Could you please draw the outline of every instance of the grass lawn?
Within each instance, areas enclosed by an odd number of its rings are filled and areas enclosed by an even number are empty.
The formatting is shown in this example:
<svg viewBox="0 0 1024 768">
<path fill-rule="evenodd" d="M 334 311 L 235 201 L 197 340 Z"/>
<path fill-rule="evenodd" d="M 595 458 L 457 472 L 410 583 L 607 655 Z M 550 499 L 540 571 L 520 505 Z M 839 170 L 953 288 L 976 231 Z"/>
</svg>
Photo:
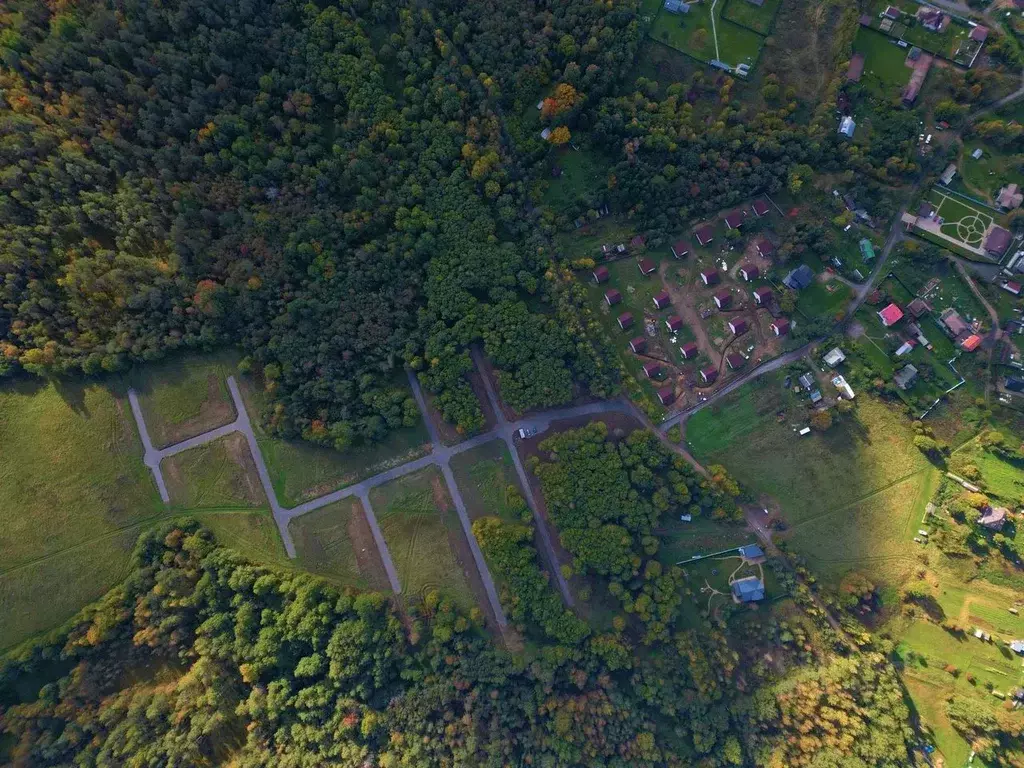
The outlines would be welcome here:
<svg viewBox="0 0 1024 768">
<path fill-rule="evenodd" d="M 702 61 L 708 61 L 718 58 L 733 66 L 745 63 L 752 66 L 756 61 L 763 43 L 763 37 L 752 31 L 721 18 L 721 6 L 715 6 L 716 18 L 715 22 L 718 38 L 718 51 L 716 55 L 715 36 L 712 28 L 710 3 L 693 4 L 688 14 L 673 14 L 661 9 L 649 32 L 652 38 L 684 52 Z"/>
<path fill-rule="evenodd" d="M 135 369 L 127 376 L 130 385 L 138 391 L 148 430 L 155 447 L 164 447 L 233 421 L 236 414 L 226 382 L 226 377 L 236 371 L 238 356 L 233 350 L 214 354 L 187 354 Z"/>
<path fill-rule="evenodd" d="M 521 489 L 511 456 L 503 440 L 495 440 L 456 456 L 451 461 L 452 470 L 464 499 L 471 519 L 493 515 L 509 523 L 522 524 L 524 520 L 514 502 L 515 498 L 510 489 L 521 496 Z M 527 521 L 532 524 L 532 514 L 527 510 Z"/>
<path fill-rule="evenodd" d="M 356 499 L 345 499 L 294 519 L 289 526 L 296 548 L 296 565 L 342 586 L 383 589 L 387 588 L 386 577 L 381 570 L 379 556 L 360 504 Z"/>
<path fill-rule="evenodd" d="M 785 519 L 792 525 L 841 509 L 930 465 L 912 445 L 913 433 L 902 416 L 881 402 L 859 393 L 855 412 L 826 431 L 799 438 L 793 430 L 808 423 L 807 398 L 783 389 L 779 373 L 760 378 L 712 406 L 697 413 L 688 422 L 686 436 L 695 454 L 704 463 L 723 463 L 734 477 L 753 491 L 768 493 L 781 503 Z M 720 436 L 720 423 L 726 423 L 728 438 Z"/>
<path fill-rule="evenodd" d="M 164 460 L 162 466 L 172 502 L 178 506 L 192 509 L 225 507 L 232 508 L 265 506 L 267 502 L 245 439 L 239 432 L 176 455 Z"/>
<path fill-rule="evenodd" d="M 763 5 L 759 6 L 745 0 L 725 0 L 722 12 L 722 17 L 743 26 L 751 28 L 762 35 L 767 35 L 771 30 L 774 18 L 783 0 L 764 0 Z"/>
<path fill-rule="evenodd" d="M 1020 155 L 1007 154 L 994 146 L 978 140 L 964 142 L 963 158 L 960 164 L 960 171 L 967 184 L 976 190 L 976 196 L 983 196 L 992 200 L 1002 186 L 1012 182 L 1020 183 L 1020 179 L 1015 167 L 1014 159 L 1020 160 Z M 971 155 L 977 148 L 983 150 L 983 156 L 976 161 Z"/>
<path fill-rule="evenodd" d="M 0 441 L 5 459 L 0 465 L 0 565 L 0 648 L 7 647 L 72 616 L 82 606 L 103 594 L 123 576 L 129 553 L 138 534 L 137 525 L 164 512 L 152 478 L 142 459 L 142 449 L 119 380 L 102 384 L 19 382 L 0 387 Z"/>
<path fill-rule="evenodd" d="M 252 561 L 276 567 L 295 568 L 297 561 L 287 557 L 276 523 L 268 510 L 256 511 L 208 511 L 190 514 L 214 534 L 218 542 L 224 546 L 234 549 Z"/>
<path fill-rule="evenodd" d="M 259 426 L 259 414 L 265 399 L 251 380 L 243 377 L 240 384 L 275 491 L 282 505 L 290 507 L 346 486 L 384 470 L 423 455 L 427 452 L 428 437 L 422 421 L 414 427 L 391 432 L 383 442 L 353 449 L 344 453 L 299 440 L 285 440 L 267 435 Z"/>
<path fill-rule="evenodd" d="M 731 524 L 707 519 L 695 518 L 692 522 L 688 523 L 675 519 L 670 519 L 666 515 L 663 526 L 657 531 L 661 542 L 658 557 L 666 566 L 690 560 L 694 555 L 710 554 L 750 543 L 756 543 L 755 537 L 741 525 Z"/>
<path fill-rule="evenodd" d="M 875 30 L 860 27 L 854 40 L 853 50 L 865 55 L 864 79 L 876 81 L 886 92 L 894 86 L 904 86 L 909 79 L 911 71 L 905 64 L 907 51 L 899 47 L 887 36 Z"/>
<path fill-rule="evenodd" d="M 973 446 L 964 449 L 963 454 L 957 453 L 958 461 L 962 460 L 974 465 L 980 470 L 984 484 L 985 493 L 1015 505 L 1024 497 L 1024 470 L 988 451 Z"/>
<path fill-rule="evenodd" d="M 796 306 L 802 312 L 811 317 L 832 317 L 837 313 L 844 310 L 851 297 L 852 289 L 837 280 L 833 280 L 827 283 L 816 282 L 799 293 Z"/>
<path fill-rule="evenodd" d="M 460 540 L 463 534 L 440 472 L 432 467 L 376 488 L 370 493 L 370 499 L 398 573 L 403 593 L 408 597 L 421 598 L 433 590 L 444 593 L 467 612 L 477 606 L 465 569 L 474 567 L 462 553 L 468 554 L 468 544 Z"/>
<path fill-rule="evenodd" d="M 598 189 L 607 187 L 608 162 L 597 151 L 583 147 L 578 151 L 566 146 L 553 152 L 552 163 L 562 169 L 560 178 L 549 178 L 547 189 L 543 197 L 543 203 L 558 211 L 568 208 L 580 197 Z"/>
</svg>

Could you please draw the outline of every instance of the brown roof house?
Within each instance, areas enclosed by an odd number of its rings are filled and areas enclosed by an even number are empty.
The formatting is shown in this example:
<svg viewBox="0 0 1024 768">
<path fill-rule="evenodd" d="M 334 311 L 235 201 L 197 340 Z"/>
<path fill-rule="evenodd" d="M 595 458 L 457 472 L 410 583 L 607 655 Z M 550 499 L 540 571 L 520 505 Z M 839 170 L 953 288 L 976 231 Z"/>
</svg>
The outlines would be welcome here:
<svg viewBox="0 0 1024 768">
<path fill-rule="evenodd" d="M 982 43 L 986 41 L 989 33 L 988 27 L 978 25 L 973 28 L 969 35 L 970 40 Z"/>
<path fill-rule="evenodd" d="M 617 322 L 621 329 L 625 330 L 632 326 L 633 322 L 633 316 L 631 312 L 626 312 L 617 317 Z"/>
<path fill-rule="evenodd" d="M 677 259 L 683 258 L 689 254 L 691 247 L 688 242 L 681 240 L 672 244 L 671 249 L 673 256 Z"/>
<path fill-rule="evenodd" d="M 756 247 L 759 255 L 765 258 L 769 258 L 774 255 L 776 250 L 774 244 L 770 241 L 764 238 L 757 240 Z"/>
<path fill-rule="evenodd" d="M 720 309 L 725 309 L 732 305 L 732 294 L 728 291 L 722 291 L 714 295 L 713 299 L 716 305 Z"/>
<path fill-rule="evenodd" d="M 948 308 L 940 314 L 940 321 L 954 338 L 970 330 L 970 326 L 959 314 L 954 308 Z"/>
<path fill-rule="evenodd" d="M 768 202 L 763 198 L 759 198 L 753 202 L 751 207 L 754 213 L 757 217 L 761 217 L 769 213 L 770 209 Z"/>
<path fill-rule="evenodd" d="M 728 325 L 732 333 L 737 336 L 744 334 L 748 329 L 748 325 L 746 321 L 742 319 L 729 320 Z"/>
<path fill-rule="evenodd" d="M 653 297 L 653 303 L 657 309 L 662 309 L 672 304 L 670 295 L 666 290 L 662 290 Z"/>
<path fill-rule="evenodd" d="M 662 365 L 654 360 L 643 364 L 643 369 L 644 373 L 647 378 L 657 378 L 662 372 Z"/>
<path fill-rule="evenodd" d="M 705 385 L 714 383 L 717 379 L 718 375 L 717 369 L 713 366 L 708 366 L 700 371 L 700 376 Z"/>
<path fill-rule="evenodd" d="M 643 337 L 636 337 L 630 340 L 629 345 L 632 352 L 637 353 L 643 352 L 646 348 L 646 339 Z"/>
<path fill-rule="evenodd" d="M 684 359 L 693 359 L 698 355 L 699 351 L 698 345 L 694 342 L 688 342 L 680 347 L 680 352 Z"/>
<path fill-rule="evenodd" d="M 915 318 L 919 318 L 931 309 L 929 305 L 921 298 L 916 298 L 910 302 L 907 307 L 908 312 Z"/>
<path fill-rule="evenodd" d="M 658 389 L 658 398 L 662 405 L 668 405 L 675 401 L 675 393 L 674 389 L 671 385 Z"/>
<path fill-rule="evenodd" d="M 619 290 L 611 289 L 604 293 L 604 298 L 609 307 L 620 303 L 622 298 Z"/>
<path fill-rule="evenodd" d="M 865 62 L 865 56 L 861 53 L 855 53 L 850 60 L 847 73 L 847 80 L 850 82 L 859 82 L 863 73 Z"/>
<path fill-rule="evenodd" d="M 742 367 L 746 362 L 744 357 L 737 353 L 731 353 L 726 356 L 727 364 L 732 371 Z"/>
<path fill-rule="evenodd" d="M 667 329 L 671 334 L 677 332 L 683 327 L 683 321 L 681 317 L 677 315 L 671 315 L 665 322 Z"/>
<path fill-rule="evenodd" d="M 786 318 L 782 317 L 772 321 L 771 326 L 770 326 L 775 335 L 779 337 L 787 335 L 790 328 L 790 321 Z"/>
<path fill-rule="evenodd" d="M 1024 193 L 1021 193 L 1017 184 L 1011 183 L 1001 188 L 996 201 L 998 206 L 1005 209 L 1014 209 L 1020 207 L 1024 200 Z"/>
<path fill-rule="evenodd" d="M 997 226 L 993 226 L 985 240 L 984 247 L 985 251 L 992 256 L 1001 257 L 1006 251 L 1009 246 L 1012 239 L 1011 233 L 1003 227 Z"/>
<path fill-rule="evenodd" d="M 705 246 L 713 241 L 714 228 L 709 224 L 706 224 L 694 230 L 694 235 L 701 246 Z"/>
<path fill-rule="evenodd" d="M 925 81 L 929 69 L 934 58 L 929 54 L 923 54 L 917 49 L 912 49 L 911 54 L 908 54 L 908 60 L 913 67 L 913 71 L 902 93 L 902 99 L 904 106 L 911 107 L 914 103 Z M 916 59 L 911 58 L 915 50 L 920 52 Z"/>
<path fill-rule="evenodd" d="M 742 264 L 738 271 L 740 275 L 744 280 L 749 282 L 759 277 L 759 269 L 756 265 L 750 264 Z"/>
<path fill-rule="evenodd" d="M 728 213 L 724 218 L 724 220 L 728 228 L 733 229 L 737 229 L 741 227 L 744 222 L 746 215 L 745 211 L 737 209 Z"/>
<path fill-rule="evenodd" d="M 638 261 L 638 267 L 642 275 L 646 276 L 651 274 L 656 271 L 656 265 L 651 259 L 643 258 Z"/>
<path fill-rule="evenodd" d="M 594 281 L 599 284 L 607 281 L 610 275 L 609 270 L 603 266 L 599 266 L 592 273 Z"/>
<path fill-rule="evenodd" d="M 756 303 L 763 306 L 768 304 L 771 300 L 773 295 L 771 289 L 765 285 L 756 289 L 752 292 Z"/>
<path fill-rule="evenodd" d="M 714 269 L 705 269 L 700 272 L 700 276 L 703 283 L 707 286 L 717 285 L 720 281 L 720 279 L 718 271 Z"/>
</svg>

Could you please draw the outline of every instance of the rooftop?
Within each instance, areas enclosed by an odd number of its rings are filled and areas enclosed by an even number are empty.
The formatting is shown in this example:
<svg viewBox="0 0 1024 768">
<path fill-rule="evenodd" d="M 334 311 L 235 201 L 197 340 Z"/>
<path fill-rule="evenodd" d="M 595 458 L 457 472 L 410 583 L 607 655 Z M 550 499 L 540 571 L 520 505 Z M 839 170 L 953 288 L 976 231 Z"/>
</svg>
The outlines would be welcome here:
<svg viewBox="0 0 1024 768">
<path fill-rule="evenodd" d="M 738 602 L 756 602 L 764 599 L 765 595 L 765 590 L 764 585 L 760 578 L 755 576 L 751 576 L 734 581 L 731 586 L 734 599 Z"/>
</svg>

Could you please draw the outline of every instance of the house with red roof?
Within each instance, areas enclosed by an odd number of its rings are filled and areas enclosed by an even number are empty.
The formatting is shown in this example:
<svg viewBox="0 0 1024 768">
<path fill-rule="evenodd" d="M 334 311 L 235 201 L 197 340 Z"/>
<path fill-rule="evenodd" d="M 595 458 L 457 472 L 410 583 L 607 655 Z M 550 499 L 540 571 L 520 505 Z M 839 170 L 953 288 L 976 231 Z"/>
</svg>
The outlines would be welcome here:
<svg viewBox="0 0 1024 768">
<path fill-rule="evenodd" d="M 737 336 L 744 334 L 749 329 L 746 320 L 740 319 L 729 320 L 728 325 L 732 333 Z"/>
<path fill-rule="evenodd" d="M 749 282 L 758 278 L 760 274 L 759 269 L 756 265 L 750 264 L 744 264 L 739 267 L 738 273 L 744 280 Z"/>
<path fill-rule="evenodd" d="M 645 243 L 645 239 L 642 235 L 638 235 L 633 237 L 630 241 L 630 246 L 634 248 L 642 247 Z"/>
<path fill-rule="evenodd" d="M 653 302 L 656 308 L 660 310 L 668 306 L 672 303 L 671 298 L 667 290 L 662 290 L 653 297 Z"/>
<path fill-rule="evenodd" d="M 1002 283 L 1001 287 L 1005 290 L 1013 295 L 1018 296 L 1021 294 L 1022 288 L 1021 284 L 1016 282 L 1011 281 L 1007 281 Z"/>
<path fill-rule="evenodd" d="M 737 229 L 741 227 L 744 222 L 746 215 L 744 211 L 738 209 L 730 212 L 724 217 L 724 221 L 729 229 Z"/>
<path fill-rule="evenodd" d="M 677 259 L 681 259 L 689 254 L 691 247 L 688 242 L 681 240 L 672 244 L 671 249 L 673 256 Z"/>
<path fill-rule="evenodd" d="M 790 321 L 786 318 L 783 317 L 773 320 L 770 326 L 775 336 L 780 337 L 788 334 L 790 327 Z"/>
<path fill-rule="evenodd" d="M 604 293 L 604 299 L 609 307 L 613 306 L 621 302 L 622 297 L 620 291 L 614 289 L 610 289 Z"/>
<path fill-rule="evenodd" d="M 701 378 L 704 384 L 707 385 L 714 383 L 717 379 L 718 375 L 718 370 L 713 366 L 708 366 L 701 370 L 700 373 Z"/>
<path fill-rule="evenodd" d="M 876 313 L 885 327 L 891 327 L 900 321 L 903 317 L 903 312 L 895 303 L 891 303 L 883 309 Z"/>
<path fill-rule="evenodd" d="M 720 309 L 725 309 L 732 305 L 732 296 L 729 291 L 725 290 L 714 295 L 713 299 L 716 305 Z"/>
<path fill-rule="evenodd" d="M 718 271 L 714 269 L 705 269 L 700 272 L 701 281 L 707 286 L 717 285 L 720 281 L 720 277 Z"/>
<path fill-rule="evenodd" d="M 665 321 L 667 329 L 671 334 L 677 332 L 683 327 L 683 321 L 681 317 L 677 315 L 671 315 Z"/>
<path fill-rule="evenodd" d="M 774 244 L 769 240 L 765 238 L 762 238 L 757 241 L 756 246 L 759 255 L 765 258 L 769 258 L 773 256 L 776 250 Z"/>
<path fill-rule="evenodd" d="M 598 284 L 606 282 L 610 276 L 609 270 L 603 266 L 599 266 L 592 273 L 594 281 Z"/>
<path fill-rule="evenodd" d="M 706 224 L 694 230 L 693 234 L 696 238 L 701 246 L 705 246 L 713 241 L 714 229 L 710 224 Z"/>
<path fill-rule="evenodd" d="M 758 198 L 753 202 L 751 207 L 754 213 L 758 218 L 768 214 L 770 210 L 768 202 L 763 198 Z"/>
<path fill-rule="evenodd" d="M 743 366 L 746 362 L 744 357 L 737 353 L 731 353 L 726 356 L 726 362 L 731 370 L 735 370 Z"/>
<path fill-rule="evenodd" d="M 662 366 L 659 362 L 653 361 L 649 361 L 643 365 L 643 369 L 644 373 L 647 378 L 657 378 L 662 372 Z"/>
<path fill-rule="evenodd" d="M 658 390 L 658 398 L 662 405 L 668 405 L 675 401 L 675 392 L 673 386 L 666 386 Z"/>
<path fill-rule="evenodd" d="M 630 340 L 629 345 L 632 352 L 637 353 L 643 352 L 646 348 L 646 339 L 643 337 L 636 337 Z"/>
<path fill-rule="evenodd" d="M 623 330 L 627 329 L 632 326 L 633 322 L 633 315 L 629 312 L 625 312 L 618 317 L 617 320 L 619 327 Z"/>
<path fill-rule="evenodd" d="M 694 342 L 688 342 L 680 347 L 680 352 L 683 358 L 688 360 L 694 358 L 698 355 L 699 351 L 698 345 Z"/>
<path fill-rule="evenodd" d="M 761 286 L 753 291 L 752 293 L 756 303 L 762 306 L 766 305 L 771 301 L 773 294 L 770 288 L 766 286 Z"/>
<path fill-rule="evenodd" d="M 1000 257 L 1005 253 L 1012 240 L 1012 236 L 1010 232 L 1001 226 L 993 226 L 984 242 L 984 249 L 990 255 Z"/>
<path fill-rule="evenodd" d="M 656 265 L 650 258 L 643 258 L 638 261 L 638 267 L 642 275 L 646 276 L 651 274 L 656 271 Z"/>
<path fill-rule="evenodd" d="M 966 352 L 972 352 L 978 349 L 982 342 L 982 337 L 977 334 L 971 334 L 959 342 L 961 349 Z"/>
</svg>

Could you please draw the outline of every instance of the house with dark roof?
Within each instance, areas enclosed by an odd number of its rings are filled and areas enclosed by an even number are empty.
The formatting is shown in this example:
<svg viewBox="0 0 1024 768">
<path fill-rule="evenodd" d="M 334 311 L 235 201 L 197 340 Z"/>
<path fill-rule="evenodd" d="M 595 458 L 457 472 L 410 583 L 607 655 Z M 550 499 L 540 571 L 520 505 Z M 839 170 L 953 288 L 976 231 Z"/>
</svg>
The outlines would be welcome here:
<svg viewBox="0 0 1024 768">
<path fill-rule="evenodd" d="M 1004 507 L 997 507 L 987 506 L 983 508 L 982 513 L 977 522 L 981 526 L 994 531 L 998 531 L 1002 529 L 1006 521 L 1008 509 Z"/>
<path fill-rule="evenodd" d="M 683 327 L 683 319 L 678 315 L 670 315 L 665 322 L 667 329 L 670 333 L 676 333 Z"/>
<path fill-rule="evenodd" d="M 737 209 L 728 213 L 724 218 L 725 223 L 729 229 L 737 229 L 741 227 L 744 222 L 746 215 L 744 211 Z"/>
<path fill-rule="evenodd" d="M 630 340 L 629 345 L 632 352 L 639 353 L 645 351 L 647 343 L 645 337 L 636 337 Z"/>
<path fill-rule="evenodd" d="M 656 308 L 660 310 L 672 304 L 670 295 L 666 290 L 662 290 L 653 297 L 653 302 Z"/>
<path fill-rule="evenodd" d="M 646 276 L 651 274 L 656 271 L 656 265 L 650 258 L 643 258 L 638 261 L 638 268 L 642 275 Z"/>
<path fill-rule="evenodd" d="M 641 235 L 635 235 L 630 241 L 630 246 L 635 249 L 644 246 L 645 242 L 645 237 Z"/>
<path fill-rule="evenodd" d="M 687 342 L 680 347 L 680 352 L 683 358 L 688 360 L 694 358 L 698 355 L 699 351 L 698 345 L 694 342 Z"/>
<path fill-rule="evenodd" d="M 667 12 L 674 14 L 681 14 L 688 13 L 690 9 L 690 4 L 681 0 L 664 0 L 664 7 Z"/>
<path fill-rule="evenodd" d="M 738 548 L 739 555 L 747 562 L 754 564 L 761 564 L 766 558 L 764 551 L 758 544 L 748 544 Z"/>
<path fill-rule="evenodd" d="M 643 372 L 647 378 L 656 378 L 661 374 L 663 369 L 661 363 L 654 361 L 649 361 L 643 365 Z"/>
<path fill-rule="evenodd" d="M 770 207 L 767 201 L 763 198 L 759 198 L 754 200 L 751 206 L 753 212 L 758 218 L 768 214 L 770 210 Z"/>
<path fill-rule="evenodd" d="M 993 226 L 985 240 L 984 247 L 985 251 L 991 256 L 1000 257 L 1004 254 L 1009 246 L 1012 239 L 1011 232 L 1000 226 Z"/>
<path fill-rule="evenodd" d="M 1021 379 L 1013 377 L 1007 377 L 1004 382 L 1004 386 L 1007 390 L 1018 393 L 1024 393 L 1024 379 Z"/>
<path fill-rule="evenodd" d="M 748 325 L 745 319 L 733 319 L 728 322 L 728 326 L 733 334 L 737 336 L 744 334 L 748 329 Z"/>
<path fill-rule="evenodd" d="M 899 19 L 902 13 L 900 9 L 894 6 L 889 5 L 885 10 L 882 15 L 889 19 L 895 20 Z"/>
<path fill-rule="evenodd" d="M 760 286 L 752 292 L 756 304 L 763 306 L 769 304 L 773 296 L 771 289 L 766 286 Z"/>
<path fill-rule="evenodd" d="M 670 386 L 663 387 L 658 390 L 658 398 L 662 405 L 668 405 L 675 401 L 675 392 L 673 386 L 669 385 Z"/>
<path fill-rule="evenodd" d="M 701 246 L 705 246 L 713 241 L 714 229 L 710 224 L 706 224 L 694 230 L 693 234 L 696 238 Z"/>
<path fill-rule="evenodd" d="M 794 290 L 803 290 L 812 284 L 814 280 L 814 274 L 808 265 L 803 264 L 793 270 L 783 279 L 783 283 L 788 287 Z"/>
<path fill-rule="evenodd" d="M 594 281 L 599 284 L 602 283 L 607 282 L 610 276 L 609 270 L 603 266 L 599 266 L 592 273 Z"/>
<path fill-rule="evenodd" d="M 731 370 L 735 370 L 742 367 L 746 362 L 744 357 L 737 353 L 730 353 L 726 355 L 726 363 Z"/>
<path fill-rule="evenodd" d="M 632 326 L 633 322 L 633 315 L 629 312 L 625 312 L 618 317 L 617 320 L 619 327 L 623 330 L 627 329 Z"/>
<path fill-rule="evenodd" d="M 767 259 L 773 256 L 776 250 L 774 244 L 769 240 L 765 238 L 762 238 L 757 241 L 756 246 L 757 251 L 760 256 Z"/>
<path fill-rule="evenodd" d="M 902 390 L 907 390 L 913 385 L 917 378 L 918 370 L 913 365 L 909 364 L 895 374 L 894 379 L 896 386 Z"/>
<path fill-rule="evenodd" d="M 765 590 L 763 581 L 759 577 L 753 576 L 743 578 L 732 581 L 731 588 L 734 602 L 739 603 L 750 603 L 759 601 L 765 599 Z"/>
<path fill-rule="evenodd" d="M 682 258 L 688 255 L 691 249 L 690 243 L 680 240 L 671 245 L 671 252 L 676 259 Z"/>
<path fill-rule="evenodd" d="M 884 327 L 891 327 L 900 321 L 903 317 L 903 312 L 897 304 L 891 303 L 877 313 Z"/>
<path fill-rule="evenodd" d="M 905 107 L 911 107 L 914 103 L 924 83 L 933 60 L 932 54 L 921 54 L 915 59 L 910 59 L 913 63 L 913 70 L 907 84 L 902 91 L 902 101 Z"/>
<path fill-rule="evenodd" d="M 775 336 L 780 337 L 788 334 L 790 327 L 790 321 L 786 318 L 778 318 L 773 321 L 770 326 Z"/>
<path fill-rule="evenodd" d="M 621 302 L 622 297 L 620 292 L 616 289 L 610 289 L 604 293 L 604 299 L 609 307 L 613 306 Z"/>
<path fill-rule="evenodd" d="M 970 40 L 981 43 L 986 41 L 990 30 L 984 26 L 978 25 L 973 28 L 969 35 Z"/>
<path fill-rule="evenodd" d="M 926 313 L 930 311 L 930 306 L 921 298 L 916 298 L 910 302 L 907 307 L 908 312 L 915 318 L 919 318 Z"/>
<path fill-rule="evenodd" d="M 714 295 L 713 299 L 716 305 L 720 309 L 725 309 L 732 305 L 732 295 L 727 289 Z"/>
<path fill-rule="evenodd" d="M 760 274 L 759 269 L 756 265 L 750 264 L 744 264 L 739 267 L 738 273 L 744 280 L 749 282 L 758 278 Z"/>
<path fill-rule="evenodd" d="M 702 282 L 707 286 L 717 285 L 720 281 L 720 277 L 718 271 L 714 269 L 704 269 L 706 270 L 701 270 L 700 275 Z"/>
<path fill-rule="evenodd" d="M 703 382 L 706 385 L 712 384 L 717 380 L 718 372 L 714 366 L 708 366 L 700 370 L 700 375 Z"/>
</svg>

